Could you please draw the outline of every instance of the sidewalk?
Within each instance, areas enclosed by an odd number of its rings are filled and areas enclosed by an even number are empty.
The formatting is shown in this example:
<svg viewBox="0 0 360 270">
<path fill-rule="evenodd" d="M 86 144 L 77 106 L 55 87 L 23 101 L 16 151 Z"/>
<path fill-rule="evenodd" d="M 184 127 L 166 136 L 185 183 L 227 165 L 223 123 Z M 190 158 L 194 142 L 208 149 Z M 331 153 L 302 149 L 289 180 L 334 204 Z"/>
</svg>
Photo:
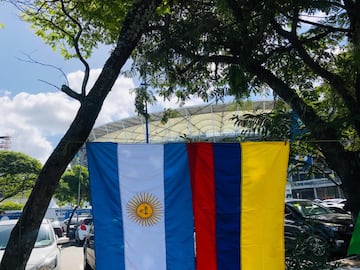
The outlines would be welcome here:
<svg viewBox="0 0 360 270">
<path fill-rule="evenodd" d="M 338 262 L 343 263 L 341 264 L 345 265 L 337 269 L 340 270 L 360 270 L 360 256 L 352 256 L 347 258 L 339 260 Z"/>
</svg>

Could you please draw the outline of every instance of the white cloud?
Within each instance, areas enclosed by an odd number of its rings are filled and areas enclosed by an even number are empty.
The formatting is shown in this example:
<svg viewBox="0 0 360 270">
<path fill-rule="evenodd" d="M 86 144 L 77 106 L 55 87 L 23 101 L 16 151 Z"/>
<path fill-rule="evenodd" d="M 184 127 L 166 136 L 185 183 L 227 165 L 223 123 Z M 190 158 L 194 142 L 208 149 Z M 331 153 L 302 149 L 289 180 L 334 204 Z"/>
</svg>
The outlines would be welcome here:
<svg viewBox="0 0 360 270">
<path fill-rule="evenodd" d="M 35 94 L 24 92 L 11 96 L 11 92 L 7 90 L 1 90 L 0 99 L 0 113 L 2 120 L 0 123 L 0 136 L 11 136 L 11 150 L 22 152 L 39 160 L 44 163 L 47 159 L 60 139 L 64 134 L 73 120 L 80 105 L 78 101 L 69 97 L 65 94 L 61 92 L 44 92 Z M 104 103 L 95 125 L 97 126 L 117 120 L 133 116 L 135 116 L 134 95 L 129 92 L 136 87 L 130 78 L 120 77 L 115 83 Z M 81 88 L 81 84 L 83 77 L 83 71 L 76 71 L 68 75 L 69 86 L 74 90 L 79 92 Z M 157 105 L 150 107 L 149 112 L 157 112 L 165 108 L 177 108 L 180 107 L 175 98 L 170 101 L 164 102 L 160 97 Z M 102 69 L 95 69 L 91 71 L 87 91 L 89 91 L 100 73 Z M 194 98 L 186 102 L 186 106 L 200 105 L 204 103 L 200 98 Z"/>
<path fill-rule="evenodd" d="M 134 95 L 129 92 L 136 87 L 133 82 L 131 78 L 122 77 L 116 81 L 112 89 L 106 99 L 104 103 L 101 111 L 95 124 L 97 126 L 120 119 L 129 117 L 135 115 Z M 102 69 L 96 69 L 92 71 L 89 82 L 89 86 L 92 86 L 100 73 Z"/>
<path fill-rule="evenodd" d="M 174 97 L 169 100 L 165 100 L 165 102 L 162 97 L 156 97 L 158 101 L 155 107 L 154 106 L 155 110 L 161 108 L 167 108 L 176 109 L 180 107 L 189 107 L 204 104 L 202 105 L 209 104 L 201 99 L 201 98 L 192 96 L 189 100 L 186 100 L 185 104 L 184 104 L 180 102 L 179 104 L 178 98 Z"/>
<path fill-rule="evenodd" d="M 58 141 L 65 133 L 72 121 L 79 107 L 79 102 L 70 98 L 61 92 L 52 92 L 32 94 L 24 92 L 19 93 L 12 97 L 9 91 L 3 90 L 0 99 L 0 114 L 2 118 L 0 125 L 1 136 L 11 136 L 11 150 L 22 152 L 39 160 L 44 163 L 52 151 Z M 134 114 L 134 98 L 130 95 L 129 90 L 135 87 L 131 79 L 121 77 L 116 82 L 112 90 L 104 103 L 103 108 L 99 115 L 96 125 L 120 119 Z M 83 73 L 79 71 L 68 75 L 69 84 L 72 89 L 76 90 L 80 89 Z M 93 84 L 101 70 L 92 70 L 89 85 Z"/>
</svg>

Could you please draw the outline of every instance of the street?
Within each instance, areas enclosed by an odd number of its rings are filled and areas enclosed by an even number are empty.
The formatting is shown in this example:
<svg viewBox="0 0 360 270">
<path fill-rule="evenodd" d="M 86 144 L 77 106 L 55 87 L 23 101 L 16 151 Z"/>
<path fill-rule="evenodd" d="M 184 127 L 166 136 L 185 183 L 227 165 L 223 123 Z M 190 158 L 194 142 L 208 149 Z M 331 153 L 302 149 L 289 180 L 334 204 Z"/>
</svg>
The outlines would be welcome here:
<svg viewBox="0 0 360 270">
<path fill-rule="evenodd" d="M 83 270 L 83 248 L 77 246 L 73 243 L 69 243 L 62 246 L 61 259 L 61 269 L 64 270 Z"/>
<path fill-rule="evenodd" d="M 70 243 L 63 245 L 62 249 L 61 264 L 61 269 L 64 270 L 83 270 L 83 248 L 77 246 L 73 243 Z M 360 263 L 358 258 L 354 256 L 350 258 L 341 260 L 339 261 L 346 265 L 344 265 L 342 269 L 341 267 L 339 270 L 351 270 L 360 269 Z"/>
</svg>

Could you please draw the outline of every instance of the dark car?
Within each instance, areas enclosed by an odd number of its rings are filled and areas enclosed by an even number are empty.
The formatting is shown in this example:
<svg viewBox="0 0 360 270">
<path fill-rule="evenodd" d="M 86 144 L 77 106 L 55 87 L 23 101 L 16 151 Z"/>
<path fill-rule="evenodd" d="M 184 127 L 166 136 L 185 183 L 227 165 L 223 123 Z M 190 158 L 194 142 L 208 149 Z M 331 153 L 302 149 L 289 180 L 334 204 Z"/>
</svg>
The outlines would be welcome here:
<svg viewBox="0 0 360 270">
<path fill-rule="evenodd" d="M 65 232 L 67 237 L 70 239 L 75 239 L 75 231 L 78 225 L 78 223 L 75 217 L 71 219 L 71 221 L 69 218 L 65 219 L 62 223 L 63 232 Z M 70 220 L 70 224 L 69 223 Z"/>
<path fill-rule="evenodd" d="M 56 220 L 52 220 L 54 221 L 51 221 L 52 226 L 54 230 L 54 231 L 59 238 L 63 237 L 63 231 L 60 221 Z"/>
<path fill-rule="evenodd" d="M 351 217 L 349 214 L 337 213 L 321 205 L 310 200 L 303 200 L 296 199 L 292 200 L 287 200 L 285 204 L 285 240 L 286 250 L 290 250 L 295 242 L 291 240 L 302 238 L 303 243 L 312 253 L 319 256 L 326 255 L 330 257 L 336 257 L 346 255 L 347 250 L 351 237 L 353 229 L 353 222 Z"/>
<path fill-rule="evenodd" d="M 80 226 L 85 219 L 89 218 L 89 216 L 87 215 L 85 216 L 75 216 L 70 219 L 70 218 L 65 219 L 62 223 L 63 225 L 63 230 L 66 234 L 66 236 L 70 239 L 75 239 L 76 241 L 76 231 L 78 227 L 79 226 Z M 70 220 L 70 225 L 69 223 Z"/>
<path fill-rule="evenodd" d="M 83 248 L 84 256 L 84 270 L 95 270 L 95 259 L 94 240 L 94 227 L 93 222 L 90 226 L 89 233 L 85 238 Z"/>
<path fill-rule="evenodd" d="M 299 225 L 295 221 L 289 220 L 285 220 L 284 234 L 285 242 L 285 252 L 286 256 L 294 256 L 326 258 L 328 251 L 328 241 L 322 236 L 316 233 L 314 233 L 311 226 L 305 224 Z"/>
</svg>

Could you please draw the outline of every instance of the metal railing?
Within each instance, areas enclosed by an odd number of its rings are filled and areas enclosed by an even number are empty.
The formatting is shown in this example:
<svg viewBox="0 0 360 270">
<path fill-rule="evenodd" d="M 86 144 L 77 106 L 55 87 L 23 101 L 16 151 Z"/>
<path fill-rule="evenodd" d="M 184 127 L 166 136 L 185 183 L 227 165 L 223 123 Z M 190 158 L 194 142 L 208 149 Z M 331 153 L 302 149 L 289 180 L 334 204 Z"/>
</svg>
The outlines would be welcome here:
<svg viewBox="0 0 360 270">
<path fill-rule="evenodd" d="M 331 180 L 328 178 L 320 178 L 316 179 L 311 179 L 300 181 L 292 181 L 290 182 L 292 190 L 293 189 L 300 189 L 309 188 L 326 187 L 335 186 L 341 184 L 341 180 L 338 178 L 333 179 L 335 180 Z"/>
</svg>

